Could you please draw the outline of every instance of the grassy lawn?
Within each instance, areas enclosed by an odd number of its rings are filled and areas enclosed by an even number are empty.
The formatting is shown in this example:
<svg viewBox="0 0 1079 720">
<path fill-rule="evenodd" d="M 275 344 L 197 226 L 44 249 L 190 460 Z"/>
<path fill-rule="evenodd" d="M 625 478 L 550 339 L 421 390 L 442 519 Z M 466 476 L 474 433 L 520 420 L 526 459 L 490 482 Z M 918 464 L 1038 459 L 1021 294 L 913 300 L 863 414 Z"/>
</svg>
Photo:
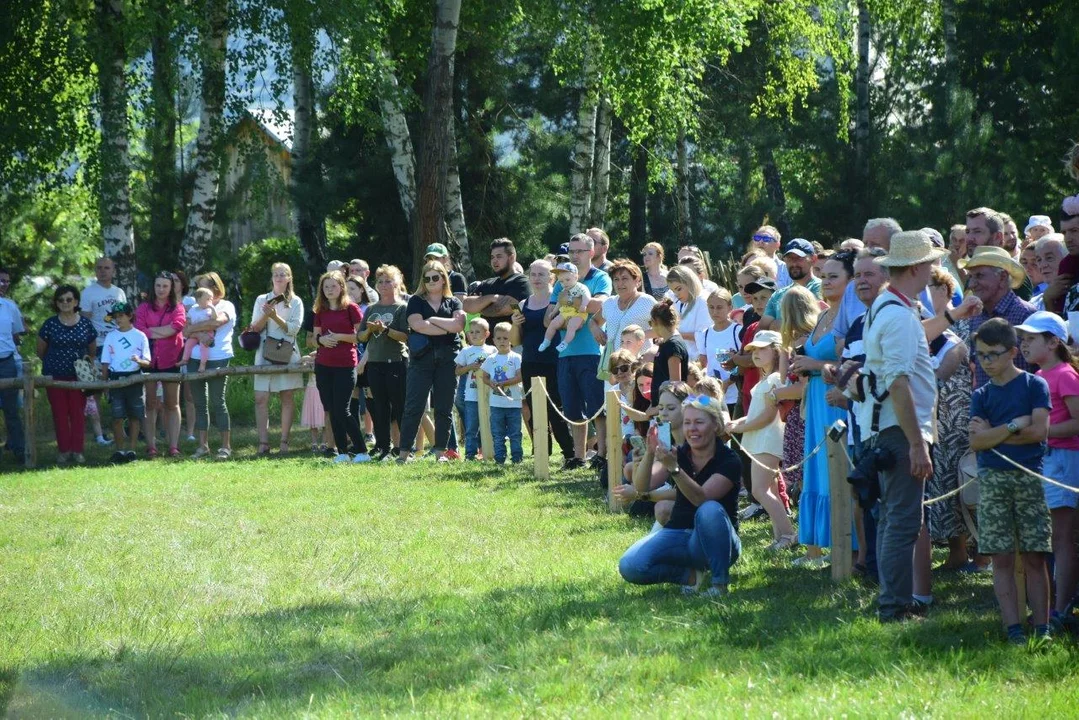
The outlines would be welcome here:
<svg viewBox="0 0 1079 720">
<path fill-rule="evenodd" d="M 766 526 L 755 522 L 742 529 L 748 553 L 736 567 L 732 595 L 719 602 L 683 597 L 675 588 L 630 588 L 617 576 L 616 559 L 648 527 L 643 521 L 607 514 L 593 479 L 583 473 L 539 483 L 525 466 L 504 472 L 476 464 L 341 467 L 302 457 L 278 461 L 141 462 L 115 469 L 47 470 L 0 475 L 0 714 L 29 717 L 75 714 L 131 716 L 339 716 L 413 713 L 436 716 L 679 716 L 1074 717 L 1077 655 L 1067 640 L 1039 653 L 1004 646 L 987 577 L 938 576 L 937 604 L 926 623 L 882 627 L 872 619 L 873 591 L 856 584 L 833 586 L 825 572 L 790 568 L 789 556 L 765 557 Z"/>
</svg>

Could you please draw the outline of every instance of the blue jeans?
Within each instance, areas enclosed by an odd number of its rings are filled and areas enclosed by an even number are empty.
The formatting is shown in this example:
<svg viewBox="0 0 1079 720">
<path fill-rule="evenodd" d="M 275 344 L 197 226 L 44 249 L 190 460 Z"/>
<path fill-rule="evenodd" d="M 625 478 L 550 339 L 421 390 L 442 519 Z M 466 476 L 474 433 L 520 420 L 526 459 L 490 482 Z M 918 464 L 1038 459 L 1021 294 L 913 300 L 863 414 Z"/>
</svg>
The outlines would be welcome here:
<svg viewBox="0 0 1079 720">
<path fill-rule="evenodd" d="M 10 389 L 0 390 L 0 399 L 7 429 L 7 448 L 13 452 L 19 460 L 22 460 L 25 448 L 24 430 L 19 409 L 19 389 Z M 20 376 L 14 354 L 0 361 L 0 379 L 12 379 Z"/>
<path fill-rule="evenodd" d="M 492 433 L 494 441 L 494 447 L 495 461 L 500 464 L 504 463 L 506 458 L 505 439 L 509 438 L 512 460 L 515 464 L 523 460 L 522 439 L 522 411 L 520 407 L 495 407 L 490 407 Z"/>
<path fill-rule="evenodd" d="M 619 572 L 627 582 L 644 585 L 660 583 L 688 584 L 691 569 L 712 571 L 712 585 L 727 585 L 729 581 L 729 569 L 742 553 L 740 540 L 724 508 L 717 501 L 706 501 L 699 506 L 695 514 L 693 529 L 674 529 L 664 528 L 639 540 L 625 552 L 619 562 Z"/>
<path fill-rule="evenodd" d="M 474 458 L 478 451 L 480 442 L 479 437 L 479 422 L 478 401 L 467 401 L 463 402 L 464 410 L 462 414 L 465 436 L 464 441 L 466 458 Z"/>
</svg>

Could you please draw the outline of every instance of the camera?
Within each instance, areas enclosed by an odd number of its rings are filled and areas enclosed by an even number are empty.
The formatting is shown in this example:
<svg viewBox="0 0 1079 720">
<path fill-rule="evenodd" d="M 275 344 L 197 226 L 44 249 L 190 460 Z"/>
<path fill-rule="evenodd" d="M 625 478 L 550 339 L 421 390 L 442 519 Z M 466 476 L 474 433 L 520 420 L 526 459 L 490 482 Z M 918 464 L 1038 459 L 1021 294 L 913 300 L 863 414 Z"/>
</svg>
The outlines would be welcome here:
<svg viewBox="0 0 1079 720">
<path fill-rule="evenodd" d="M 890 469 L 895 466 L 896 459 L 894 454 L 891 450 L 881 447 L 871 446 L 866 447 L 847 479 L 857 493 L 859 505 L 864 509 L 870 508 L 880 497 L 880 487 L 879 474 Z"/>
</svg>

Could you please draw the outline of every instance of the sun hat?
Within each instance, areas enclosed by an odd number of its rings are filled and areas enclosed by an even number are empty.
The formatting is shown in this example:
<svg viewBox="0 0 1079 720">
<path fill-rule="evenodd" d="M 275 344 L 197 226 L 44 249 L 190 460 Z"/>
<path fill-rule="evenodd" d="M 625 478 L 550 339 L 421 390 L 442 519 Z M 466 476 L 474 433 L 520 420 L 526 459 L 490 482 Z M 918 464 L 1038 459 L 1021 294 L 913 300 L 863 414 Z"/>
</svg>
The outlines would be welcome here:
<svg viewBox="0 0 1079 720">
<path fill-rule="evenodd" d="M 779 332 L 767 330 L 757 332 L 752 341 L 744 346 L 744 350 L 751 350 L 766 347 L 773 344 L 780 345 L 782 342 L 782 338 Z"/>
<path fill-rule="evenodd" d="M 1051 219 L 1045 215 L 1031 215 L 1024 230 L 1024 234 L 1029 233 L 1032 228 L 1037 227 L 1045 227 L 1051 231 L 1053 230 Z"/>
<path fill-rule="evenodd" d="M 743 297 L 754 294 L 762 290 L 768 290 L 774 293 L 777 291 L 777 283 L 773 280 L 769 278 L 760 278 L 744 286 L 743 291 Z"/>
<path fill-rule="evenodd" d="M 816 255 L 816 251 L 812 244 L 807 240 L 802 238 L 794 238 L 785 246 L 783 255 L 794 254 L 804 258 Z"/>
<path fill-rule="evenodd" d="M 892 236 L 889 253 L 879 258 L 878 264 L 885 267 L 908 267 L 933 261 L 947 255 L 948 251 L 942 248 L 935 248 L 931 239 L 926 233 L 920 230 L 899 232 Z"/>
<path fill-rule="evenodd" d="M 564 263 L 560 263 L 555 269 L 556 273 L 560 273 L 565 272 L 572 273 L 575 275 L 579 275 L 579 270 L 575 265 L 571 263 L 566 262 Z"/>
<path fill-rule="evenodd" d="M 425 257 L 432 257 L 443 258 L 449 256 L 448 250 L 444 244 L 440 243 L 432 243 L 427 246 L 425 253 Z"/>
<path fill-rule="evenodd" d="M 976 248 L 974 254 L 968 259 L 958 262 L 960 268 L 967 269 L 972 267 L 985 266 L 1006 270 L 1011 278 L 1011 287 L 1015 289 L 1021 286 L 1026 276 L 1022 267 L 1004 248 L 993 246 L 981 246 Z"/>
<path fill-rule="evenodd" d="M 1063 342 L 1067 342 L 1069 334 L 1065 321 L 1055 313 L 1047 311 L 1037 311 L 1032 314 L 1020 325 L 1015 326 L 1015 331 L 1033 334 L 1051 333 Z"/>
<path fill-rule="evenodd" d="M 929 236 L 934 247 L 939 248 L 945 248 L 945 242 L 943 237 L 940 232 L 933 228 L 929 227 L 925 227 L 920 230 Z"/>
</svg>

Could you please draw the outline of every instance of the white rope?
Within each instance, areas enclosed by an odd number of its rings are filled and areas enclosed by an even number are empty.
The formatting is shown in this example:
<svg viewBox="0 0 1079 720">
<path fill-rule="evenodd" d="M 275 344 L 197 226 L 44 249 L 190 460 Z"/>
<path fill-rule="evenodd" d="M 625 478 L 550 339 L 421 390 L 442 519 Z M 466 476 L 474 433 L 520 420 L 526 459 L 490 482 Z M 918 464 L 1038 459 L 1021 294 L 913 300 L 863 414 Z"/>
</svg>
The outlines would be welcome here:
<svg viewBox="0 0 1079 720">
<path fill-rule="evenodd" d="M 567 423 L 574 426 L 583 426 L 588 424 L 602 415 L 605 410 L 606 409 L 602 407 L 591 417 L 581 421 L 574 421 L 567 418 L 555 404 L 552 402 L 549 404 L 559 416 Z"/>
<path fill-rule="evenodd" d="M 1034 472 L 1016 462 L 993 448 L 990 451 L 1018 469 L 1047 483 L 1070 491 L 1074 493 L 1079 493 L 1079 489 L 1059 482 Z"/>
<path fill-rule="evenodd" d="M 823 448 L 827 440 L 827 434 L 810 453 L 798 463 L 785 468 L 774 469 L 759 461 L 752 453 L 745 449 L 741 442 L 732 436 L 730 438 L 732 442 L 739 446 L 752 462 L 765 469 L 771 472 L 787 473 L 799 469 Z"/>
<path fill-rule="evenodd" d="M 957 488 L 946 493 L 938 497 L 923 501 L 923 506 L 929 506 L 948 499 L 957 495 L 964 489 L 972 484 L 977 478 L 972 478 L 961 485 Z"/>
</svg>

